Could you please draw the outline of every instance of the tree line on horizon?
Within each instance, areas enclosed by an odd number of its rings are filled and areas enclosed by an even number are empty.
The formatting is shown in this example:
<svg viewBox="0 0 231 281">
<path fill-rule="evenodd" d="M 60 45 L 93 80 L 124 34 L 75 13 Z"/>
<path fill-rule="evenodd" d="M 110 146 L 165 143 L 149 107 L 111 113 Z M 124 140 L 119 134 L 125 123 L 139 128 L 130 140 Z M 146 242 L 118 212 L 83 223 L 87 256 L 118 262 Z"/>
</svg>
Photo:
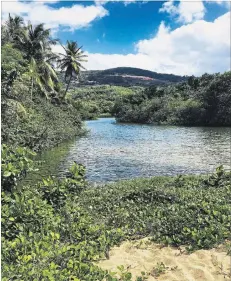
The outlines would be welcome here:
<svg viewBox="0 0 231 281">
<path fill-rule="evenodd" d="M 111 113 L 116 117 L 117 121 L 122 122 L 157 124 L 185 125 L 188 126 L 231 126 L 231 72 L 229 71 L 222 74 L 218 73 L 214 74 L 205 74 L 200 77 L 189 77 L 188 81 L 176 84 L 165 86 L 153 86 L 137 93 L 120 97 L 116 99 L 114 106 Z"/>
</svg>

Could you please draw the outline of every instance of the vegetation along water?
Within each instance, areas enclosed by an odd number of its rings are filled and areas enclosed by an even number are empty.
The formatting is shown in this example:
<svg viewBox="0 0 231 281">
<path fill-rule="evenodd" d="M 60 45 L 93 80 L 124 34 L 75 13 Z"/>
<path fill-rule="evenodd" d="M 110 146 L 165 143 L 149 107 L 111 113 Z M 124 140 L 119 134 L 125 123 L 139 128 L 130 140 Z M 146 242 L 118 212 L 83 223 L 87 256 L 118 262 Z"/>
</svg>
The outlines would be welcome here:
<svg viewBox="0 0 231 281">
<path fill-rule="evenodd" d="M 149 237 L 151 241 L 164 246 L 170 245 L 174 247 L 185 246 L 188 253 L 200 249 L 208 249 L 222 245 L 230 256 L 231 210 L 230 158 L 231 73 L 207 75 L 200 77 L 185 77 L 152 73 L 153 78 L 158 76 L 159 85 L 140 85 L 135 78 L 125 80 L 120 77 L 126 70 L 136 75 L 147 73 L 138 69 L 123 68 L 89 74 L 101 81 L 98 85 L 90 85 L 92 81 L 84 81 L 78 89 L 75 84 L 86 56 L 75 41 L 68 41 L 63 47 L 64 54 L 55 54 L 51 48 L 60 41 L 51 39 L 50 31 L 42 25 L 26 25 L 20 17 L 10 15 L 2 27 L 2 112 L 2 198 L 2 280 L 64 281 L 82 281 L 105 280 L 112 281 L 147 280 L 151 272 L 141 272 L 139 276 L 133 276 L 125 267 L 119 267 L 116 273 L 104 270 L 97 265 L 97 260 L 110 258 L 110 249 L 123 241 Z M 28 175 L 34 179 L 23 181 Z M 111 118 L 96 118 L 103 115 Z M 47 162 L 39 165 L 38 160 Z M 93 187 L 96 182 L 101 184 Z"/>
</svg>

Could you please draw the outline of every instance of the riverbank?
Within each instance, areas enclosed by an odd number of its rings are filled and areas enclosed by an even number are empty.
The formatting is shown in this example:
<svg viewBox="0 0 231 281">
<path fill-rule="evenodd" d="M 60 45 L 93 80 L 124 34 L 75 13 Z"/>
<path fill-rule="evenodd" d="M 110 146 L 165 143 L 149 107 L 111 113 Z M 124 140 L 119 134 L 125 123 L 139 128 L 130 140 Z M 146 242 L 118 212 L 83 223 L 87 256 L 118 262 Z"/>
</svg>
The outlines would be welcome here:
<svg viewBox="0 0 231 281">
<path fill-rule="evenodd" d="M 41 97 L 37 96 L 32 99 L 31 101 L 29 97 L 24 97 L 18 101 L 23 109 L 23 113 L 21 113 L 15 109 L 15 100 L 13 104 L 10 99 L 2 99 L 2 142 L 9 145 L 24 146 L 34 150 L 35 151 L 43 151 L 47 149 L 69 140 L 76 136 L 84 135 L 86 131 L 76 109 L 70 104 L 65 104 L 55 105 Z"/>
<path fill-rule="evenodd" d="M 137 239 L 151 235 L 155 242 L 176 246 L 185 245 L 189 251 L 204 248 L 210 248 L 217 245 L 230 237 L 230 224 L 231 222 L 229 214 L 231 207 L 230 173 L 225 173 L 223 169 L 219 167 L 214 175 L 192 176 L 162 177 L 155 177 L 148 179 L 137 179 L 122 181 L 96 188 L 88 189 L 83 192 L 80 197 L 80 204 L 84 208 L 97 219 L 102 220 L 113 228 L 123 228 L 125 232 L 125 236 L 130 239 Z"/>
<path fill-rule="evenodd" d="M 123 181 L 94 188 L 89 185 L 85 178 L 85 168 L 80 165 L 74 164 L 65 178 L 61 180 L 49 177 L 44 179 L 36 185 L 18 187 L 15 183 L 24 175 L 26 170 L 32 169 L 32 163 L 28 161 L 28 153 L 24 150 L 20 149 L 12 151 L 5 147 L 2 153 L 2 173 L 3 177 L 2 190 L 2 245 L 3 249 L 2 256 L 3 264 L 1 280 L 5 281 L 19 276 L 23 280 L 33 279 L 56 280 L 91 280 L 124 281 L 133 280 L 128 269 L 118 268 L 119 277 L 113 277 L 113 274 L 98 266 L 97 263 L 105 258 L 110 260 L 110 249 L 126 240 L 131 241 L 147 237 L 151 238 L 151 244 L 158 243 L 162 247 L 169 246 L 178 247 L 183 246 L 188 253 L 201 249 L 210 249 L 223 244 L 226 253 L 230 254 L 230 223 L 231 201 L 230 174 L 224 172 L 221 166 L 213 175 L 201 176 L 156 177 L 148 179 L 139 179 Z M 160 270 L 168 266 L 166 261 L 159 260 L 158 263 L 165 262 L 164 266 L 160 265 Z M 147 280 L 145 275 L 139 274 L 139 280 Z"/>
</svg>

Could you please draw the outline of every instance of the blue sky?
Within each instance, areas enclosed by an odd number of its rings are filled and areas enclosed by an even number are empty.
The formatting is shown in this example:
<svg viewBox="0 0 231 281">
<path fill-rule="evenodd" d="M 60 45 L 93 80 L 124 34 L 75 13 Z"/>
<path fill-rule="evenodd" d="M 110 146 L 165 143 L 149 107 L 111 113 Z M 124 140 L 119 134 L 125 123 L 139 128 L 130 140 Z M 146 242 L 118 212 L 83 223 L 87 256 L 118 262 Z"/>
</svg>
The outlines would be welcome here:
<svg viewBox="0 0 231 281">
<path fill-rule="evenodd" d="M 8 13 L 22 15 L 26 21 L 31 20 L 35 25 L 43 21 L 47 27 L 51 28 L 53 36 L 60 38 L 64 44 L 68 40 L 76 40 L 89 55 L 87 69 L 102 69 L 120 66 L 130 66 L 148 69 L 159 72 L 181 74 L 193 74 L 197 75 L 207 72 L 224 72 L 230 68 L 230 19 L 228 2 L 216 1 L 211 2 L 197 1 L 150 1 L 141 2 L 111 1 L 104 2 L 78 1 L 38 1 L 25 2 L 19 1 L 2 3 L 2 19 L 6 18 Z M 56 51 L 61 51 L 60 46 L 56 46 Z"/>
<path fill-rule="evenodd" d="M 71 38 L 78 40 L 85 48 L 88 52 L 101 52 L 109 54 L 118 53 L 124 54 L 134 52 L 134 42 L 151 37 L 153 35 L 158 31 L 159 24 L 163 18 L 168 18 L 157 11 L 162 7 L 162 2 L 152 2 L 144 4 L 140 3 L 132 4 L 125 6 L 123 2 L 116 2 L 114 3 L 107 3 L 103 6 L 109 11 L 109 15 L 99 20 L 96 19 L 89 27 L 77 30 L 72 33 L 67 33 L 60 31 L 57 35 L 64 40 Z M 63 2 L 53 5 L 56 6 L 71 6 L 71 2 Z M 94 2 L 79 2 L 79 4 L 88 5 L 92 5 Z"/>
<path fill-rule="evenodd" d="M 179 27 L 182 23 L 175 22 L 169 14 L 158 12 L 164 3 L 160 1 L 156 2 L 153 1 L 148 3 L 144 3 L 140 2 L 128 4 L 125 6 L 123 2 L 106 3 L 104 7 L 109 11 L 109 15 L 93 22 L 89 26 L 82 29 L 75 30 L 74 32 L 59 31 L 56 35 L 64 41 L 70 39 L 79 41 L 87 51 L 95 53 L 96 52 L 101 52 L 109 54 L 117 53 L 119 54 L 134 53 L 134 42 L 153 37 L 158 32 L 158 28 L 161 21 L 164 21 L 173 28 Z M 228 11 L 225 5 L 220 5 L 205 3 L 207 11 L 205 15 L 205 20 L 211 21 Z M 64 7 L 70 7 L 77 2 L 61 2 L 51 5 L 55 8 Z M 85 2 L 78 2 L 78 3 L 87 6 L 94 4 L 94 2 Z"/>
</svg>

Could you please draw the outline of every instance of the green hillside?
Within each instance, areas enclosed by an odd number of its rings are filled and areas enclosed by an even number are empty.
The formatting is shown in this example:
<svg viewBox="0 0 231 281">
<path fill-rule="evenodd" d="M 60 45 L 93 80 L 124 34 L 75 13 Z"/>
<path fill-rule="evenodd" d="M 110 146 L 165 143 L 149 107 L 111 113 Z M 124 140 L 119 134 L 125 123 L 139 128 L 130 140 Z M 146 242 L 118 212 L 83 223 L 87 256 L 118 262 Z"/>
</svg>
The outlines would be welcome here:
<svg viewBox="0 0 231 281">
<path fill-rule="evenodd" d="M 101 70 L 82 71 L 80 78 L 80 83 L 72 82 L 72 87 L 79 85 L 103 85 L 107 84 L 109 85 L 124 86 L 128 87 L 129 86 L 142 86 L 161 85 L 185 81 L 189 78 L 186 76 L 181 76 L 170 74 L 164 74 L 158 73 L 151 71 L 137 68 L 127 67 L 120 67 L 99 71 Z"/>
</svg>

